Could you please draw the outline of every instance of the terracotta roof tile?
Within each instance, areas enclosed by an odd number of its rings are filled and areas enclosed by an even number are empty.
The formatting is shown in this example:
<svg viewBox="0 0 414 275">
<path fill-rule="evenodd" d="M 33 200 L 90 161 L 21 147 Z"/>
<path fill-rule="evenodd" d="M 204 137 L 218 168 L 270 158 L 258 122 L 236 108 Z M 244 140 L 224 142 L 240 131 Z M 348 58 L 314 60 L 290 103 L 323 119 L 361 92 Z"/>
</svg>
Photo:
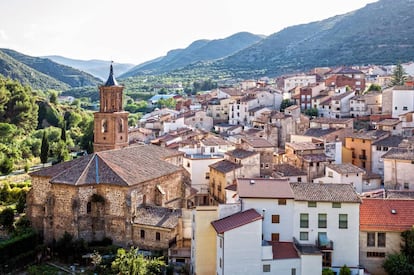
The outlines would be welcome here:
<svg viewBox="0 0 414 275">
<path fill-rule="evenodd" d="M 141 206 L 137 208 L 136 214 L 133 220 L 134 224 L 142 224 L 144 225 L 160 227 L 172 229 L 176 227 L 178 223 L 178 220 L 181 215 L 181 209 L 173 209 L 162 207 L 153 206 L 145 205 L 146 206 Z"/>
<path fill-rule="evenodd" d="M 230 151 L 226 152 L 227 155 L 240 159 L 248 158 L 249 157 L 260 153 L 257 152 L 249 151 L 241 149 L 237 149 Z"/>
<path fill-rule="evenodd" d="M 310 183 L 290 183 L 294 194 L 294 199 L 298 201 L 312 201 L 339 202 L 360 203 L 360 199 L 358 195 L 354 189 L 350 184 L 332 184 Z"/>
<path fill-rule="evenodd" d="M 286 259 L 299 258 L 298 252 L 295 248 L 294 244 L 291 242 L 270 242 L 272 245 L 273 259 Z"/>
<path fill-rule="evenodd" d="M 243 178 L 237 179 L 238 190 L 239 198 L 295 198 L 293 193 L 288 179 L 269 179 L 257 178 L 253 179 Z"/>
<path fill-rule="evenodd" d="M 412 228 L 414 224 L 414 200 L 392 199 L 379 199 L 367 198 L 362 200 L 362 203 L 360 207 L 360 230 L 363 231 L 399 231 L 397 232 L 408 230 Z M 394 215 L 391 210 L 396 210 Z"/>
<path fill-rule="evenodd" d="M 250 209 L 245 211 L 237 213 L 232 215 L 212 222 L 211 224 L 218 234 L 222 234 L 225 232 L 239 227 L 250 223 L 258 220 L 262 219 L 262 217 L 257 211 L 253 209 Z"/>
<path fill-rule="evenodd" d="M 230 161 L 226 160 L 221 160 L 223 161 L 220 161 L 210 165 L 208 166 L 223 173 L 227 173 L 233 171 L 242 167 L 242 165 L 240 164 L 234 163 Z"/>
<path fill-rule="evenodd" d="M 149 145 L 141 145 L 137 146 L 132 146 L 117 150 L 111 150 L 94 153 L 81 158 L 55 165 L 32 173 L 31 176 L 43 176 L 52 178 L 49 182 L 76 185 L 99 184 L 109 184 L 125 186 L 129 186 L 137 184 L 180 171 L 182 168 L 169 163 L 167 160 L 172 157 L 184 153 L 157 146 Z"/>
</svg>

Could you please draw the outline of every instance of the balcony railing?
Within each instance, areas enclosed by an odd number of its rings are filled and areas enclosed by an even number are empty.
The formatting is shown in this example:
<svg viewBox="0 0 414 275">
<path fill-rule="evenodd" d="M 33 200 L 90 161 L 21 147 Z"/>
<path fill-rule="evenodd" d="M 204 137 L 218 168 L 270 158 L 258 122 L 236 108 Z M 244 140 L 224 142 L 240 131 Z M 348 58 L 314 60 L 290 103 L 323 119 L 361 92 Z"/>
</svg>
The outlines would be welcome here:
<svg viewBox="0 0 414 275">
<path fill-rule="evenodd" d="M 364 160 L 368 159 L 367 158 L 367 155 L 359 155 L 359 159 Z"/>
<path fill-rule="evenodd" d="M 316 246 L 321 250 L 334 250 L 333 243 L 332 239 L 327 242 L 322 242 L 318 240 L 316 240 Z"/>
</svg>

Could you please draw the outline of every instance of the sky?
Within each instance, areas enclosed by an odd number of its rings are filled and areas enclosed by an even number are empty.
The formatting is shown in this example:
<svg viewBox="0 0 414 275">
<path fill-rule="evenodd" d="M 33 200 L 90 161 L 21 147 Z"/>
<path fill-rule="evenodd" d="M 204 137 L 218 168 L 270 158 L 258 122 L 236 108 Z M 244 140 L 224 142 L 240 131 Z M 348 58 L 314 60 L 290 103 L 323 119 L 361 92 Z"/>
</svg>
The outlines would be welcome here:
<svg viewBox="0 0 414 275">
<path fill-rule="evenodd" d="M 322 20 L 337 15 L 353 11 L 378 0 L 291 0 L 285 1 L 275 0 L 110 0 L 0 0 L 0 48 L 9 48 L 31 56 L 60 55 L 69 58 L 85 60 L 96 59 L 126 63 L 139 64 L 161 56 L 165 56 L 169 50 L 188 47 L 193 41 L 201 39 L 221 39 L 243 31 L 265 35 L 270 35 L 290 26 Z"/>
</svg>

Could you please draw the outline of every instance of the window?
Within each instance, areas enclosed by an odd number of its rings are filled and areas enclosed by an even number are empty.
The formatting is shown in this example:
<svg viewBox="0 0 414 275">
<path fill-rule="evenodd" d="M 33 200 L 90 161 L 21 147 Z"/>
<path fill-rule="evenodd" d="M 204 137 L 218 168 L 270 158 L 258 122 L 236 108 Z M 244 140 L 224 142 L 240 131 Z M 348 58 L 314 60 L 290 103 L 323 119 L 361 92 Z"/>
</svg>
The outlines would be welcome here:
<svg viewBox="0 0 414 275">
<path fill-rule="evenodd" d="M 269 264 L 264 264 L 263 267 L 263 272 L 271 272 L 271 265 Z"/>
<path fill-rule="evenodd" d="M 145 230 L 140 230 L 140 235 L 141 239 L 145 239 Z"/>
<path fill-rule="evenodd" d="M 299 235 L 300 240 L 309 240 L 309 236 L 308 232 L 300 232 L 300 237 Z"/>
<path fill-rule="evenodd" d="M 367 246 L 370 247 L 374 247 L 375 245 L 375 233 L 373 232 L 368 232 L 367 235 Z"/>
<path fill-rule="evenodd" d="M 347 214 L 339 214 L 339 227 L 340 229 L 344 229 L 348 228 L 348 223 Z"/>
<path fill-rule="evenodd" d="M 367 257 L 379 257 L 384 258 L 385 256 L 385 252 L 367 252 Z"/>
<path fill-rule="evenodd" d="M 190 162 L 187 162 L 187 167 L 190 167 Z"/>
<path fill-rule="evenodd" d="M 407 190 L 409 189 L 409 184 L 410 183 L 406 182 L 404 184 L 404 189 Z"/>
<path fill-rule="evenodd" d="M 302 178 L 300 177 L 298 177 L 297 180 L 297 182 L 302 182 Z"/>
<path fill-rule="evenodd" d="M 272 223 L 280 223 L 280 215 L 272 215 Z"/>
<path fill-rule="evenodd" d="M 377 245 L 379 247 L 385 247 L 386 245 L 386 233 L 378 233 L 377 238 L 378 236 Z"/>
<path fill-rule="evenodd" d="M 272 233 L 271 236 L 271 240 L 273 241 L 277 241 L 275 242 L 279 241 L 280 234 L 278 233 Z"/>
<path fill-rule="evenodd" d="M 87 212 L 88 214 L 91 213 L 91 207 L 92 209 L 91 204 L 91 203 L 90 200 L 87 204 Z"/>
<path fill-rule="evenodd" d="M 339 202 L 333 202 L 332 204 L 332 208 L 341 208 L 341 203 Z"/>
<path fill-rule="evenodd" d="M 333 177 L 333 172 L 332 171 L 328 171 L 328 177 Z"/>
<path fill-rule="evenodd" d="M 300 216 L 300 228 L 308 228 L 309 226 L 309 214 L 305 213 L 301 213 Z"/>
<path fill-rule="evenodd" d="M 221 249 L 223 246 L 223 241 L 220 237 L 219 241 L 221 241 L 219 243 Z"/>
<path fill-rule="evenodd" d="M 209 179 L 210 178 L 209 173 L 210 172 L 206 172 L 205 177 L 205 179 Z"/>
<path fill-rule="evenodd" d="M 327 228 L 327 214 L 318 214 L 318 228 Z"/>
<path fill-rule="evenodd" d="M 220 258 L 219 261 L 219 267 L 222 268 L 222 258 Z"/>
<path fill-rule="evenodd" d="M 156 232 L 156 241 L 160 241 L 160 233 L 158 232 Z"/>
<path fill-rule="evenodd" d="M 286 205 L 286 199 L 278 199 L 278 205 Z"/>
<path fill-rule="evenodd" d="M 396 111 L 398 109 L 396 105 L 394 108 Z"/>
<path fill-rule="evenodd" d="M 309 201 L 308 203 L 308 207 L 317 207 L 317 202 L 313 201 Z"/>
<path fill-rule="evenodd" d="M 408 110 L 408 107 L 407 106 L 403 106 L 403 110 L 406 111 Z"/>
<path fill-rule="evenodd" d="M 296 268 L 292 268 L 291 271 L 291 275 L 296 275 Z"/>
</svg>

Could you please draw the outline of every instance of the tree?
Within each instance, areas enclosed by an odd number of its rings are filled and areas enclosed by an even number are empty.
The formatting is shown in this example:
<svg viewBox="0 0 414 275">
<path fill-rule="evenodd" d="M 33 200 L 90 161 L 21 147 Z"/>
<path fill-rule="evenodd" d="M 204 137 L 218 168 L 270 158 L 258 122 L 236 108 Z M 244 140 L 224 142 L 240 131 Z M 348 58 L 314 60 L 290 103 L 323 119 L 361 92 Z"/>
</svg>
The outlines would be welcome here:
<svg viewBox="0 0 414 275">
<path fill-rule="evenodd" d="M 408 261 L 412 264 L 414 264 L 414 229 L 410 229 L 412 230 L 408 230 L 401 233 L 401 236 L 403 240 L 403 243 L 401 248 L 401 252 L 407 257 Z"/>
<path fill-rule="evenodd" d="M 370 85 L 367 91 L 367 92 L 372 91 L 381 91 L 382 89 L 380 85 L 378 84 L 373 83 L 373 84 Z"/>
<path fill-rule="evenodd" d="M 117 274 L 138 275 L 144 275 L 149 274 L 153 275 L 162 274 L 162 270 L 165 265 L 161 258 L 150 259 L 146 258 L 138 252 L 138 248 L 131 247 L 129 252 L 122 248 L 118 249 L 116 259 L 112 263 L 112 268 Z"/>
<path fill-rule="evenodd" d="M 66 121 L 63 121 L 61 124 L 61 140 L 65 142 L 66 142 Z"/>
<path fill-rule="evenodd" d="M 6 228 L 10 229 L 11 228 L 12 228 L 14 221 L 14 211 L 12 208 L 6 207 L 0 214 L 0 224 Z"/>
<path fill-rule="evenodd" d="M 44 130 L 43 134 L 41 146 L 41 150 L 40 155 L 41 163 L 47 163 L 48 159 L 49 149 L 49 142 L 46 135 L 46 133 Z"/>
<path fill-rule="evenodd" d="M 409 275 L 414 274 L 414 267 L 413 265 L 409 263 L 408 259 L 405 255 L 401 253 L 396 253 L 398 254 L 392 254 L 388 255 L 384 262 L 382 266 L 386 272 L 390 275 Z"/>
<path fill-rule="evenodd" d="M 284 99 L 281 103 L 280 110 L 282 112 L 284 112 L 285 109 L 290 106 L 294 105 L 294 103 L 288 99 Z"/>
<path fill-rule="evenodd" d="M 341 267 L 340 272 L 339 274 L 342 275 L 351 275 L 352 273 L 350 269 L 350 268 L 345 265 Z"/>
<path fill-rule="evenodd" d="M 50 91 L 50 98 L 49 96 L 50 103 L 55 104 L 57 104 L 57 101 L 58 95 L 57 91 Z"/>
<path fill-rule="evenodd" d="M 398 64 L 397 64 L 395 69 L 393 70 L 391 82 L 391 86 L 401 86 L 405 85 L 405 82 L 407 78 L 407 75 L 404 69 L 400 63 Z"/>
<path fill-rule="evenodd" d="M 310 109 L 306 109 L 304 112 L 305 115 L 312 117 L 317 117 L 318 115 L 318 109 L 316 108 L 312 108 Z"/>
</svg>

